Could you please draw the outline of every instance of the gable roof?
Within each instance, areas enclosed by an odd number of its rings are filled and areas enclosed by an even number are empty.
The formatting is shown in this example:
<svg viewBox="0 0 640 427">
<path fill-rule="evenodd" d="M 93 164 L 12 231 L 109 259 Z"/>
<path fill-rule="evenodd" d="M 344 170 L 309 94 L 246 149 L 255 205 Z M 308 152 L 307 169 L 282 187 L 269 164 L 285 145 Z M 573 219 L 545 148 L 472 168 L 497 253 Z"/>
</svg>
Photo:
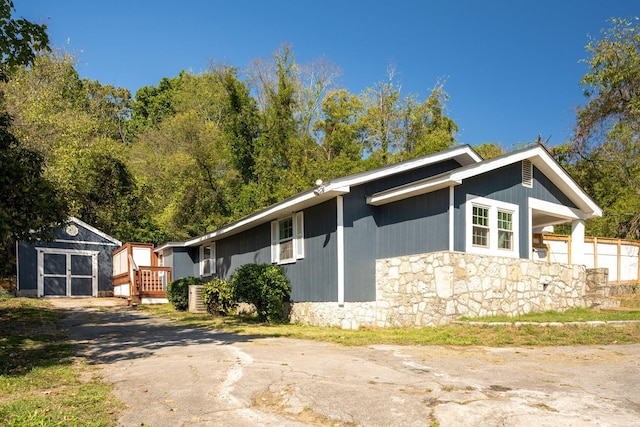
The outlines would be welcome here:
<svg viewBox="0 0 640 427">
<path fill-rule="evenodd" d="M 94 227 L 75 217 L 71 216 L 68 220 L 68 222 L 73 222 L 79 225 L 93 233 L 118 246 L 122 246 L 122 242 L 110 236 Z"/>
<path fill-rule="evenodd" d="M 585 214 L 585 219 L 602 216 L 602 210 L 584 191 L 573 179 L 553 158 L 543 146 L 537 144 L 532 146 L 488 160 L 466 166 L 428 178 L 373 194 L 367 198 L 367 203 L 377 206 L 430 192 L 453 185 L 458 185 L 468 178 L 480 175 L 523 160 L 528 160 L 540 170 L 546 176 Z"/>
<path fill-rule="evenodd" d="M 332 180 L 326 183 L 321 183 L 310 189 L 254 213 L 217 230 L 189 240 L 185 242 L 185 246 L 195 246 L 207 241 L 217 240 L 223 236 L 235 234 L 258 225 L 321 203 L 327 200 L 334 198 L 338 195 L 349 193 L 351 187 L 407 171 L 448 160 L 454 160 L 464 167 L 476 164 L 483 160 L 469 145 L 463 145 L 439 152 L 372 170 Z"/>
</svg>

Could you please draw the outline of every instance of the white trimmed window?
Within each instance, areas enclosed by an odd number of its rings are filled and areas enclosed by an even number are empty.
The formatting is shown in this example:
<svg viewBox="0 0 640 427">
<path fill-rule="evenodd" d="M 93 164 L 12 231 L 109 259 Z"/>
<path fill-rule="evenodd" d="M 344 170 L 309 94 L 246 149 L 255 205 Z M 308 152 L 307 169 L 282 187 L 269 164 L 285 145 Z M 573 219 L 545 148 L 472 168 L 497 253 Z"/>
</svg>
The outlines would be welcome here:
<svg viewBox="0 0 640 427">
<path fill-rule="evenodd" d="M 304 227 L 303 212 L 299 212 L 293 215 L 277 220 L 271 221 L 271 253 L 272 263 L 280 264 L 293 263 L 298 259 L 304 258 Z"/>
<path fill-rule="evenodd" d="M 212 276 L 216 271 L 216 263 L 215 246 L 215 242 L 200 247 L 200 276 L 203 277 L 208 276 Z"/>
<path fill-rule="evenodd" d="M 468 252 L 502 256 L 519 257 L 518 236 L 518 206 L 513 204 L 480 197 L 467 200 L 466 209 L 467 224 L 466 229 L 466 251 Z"/>
</svg>

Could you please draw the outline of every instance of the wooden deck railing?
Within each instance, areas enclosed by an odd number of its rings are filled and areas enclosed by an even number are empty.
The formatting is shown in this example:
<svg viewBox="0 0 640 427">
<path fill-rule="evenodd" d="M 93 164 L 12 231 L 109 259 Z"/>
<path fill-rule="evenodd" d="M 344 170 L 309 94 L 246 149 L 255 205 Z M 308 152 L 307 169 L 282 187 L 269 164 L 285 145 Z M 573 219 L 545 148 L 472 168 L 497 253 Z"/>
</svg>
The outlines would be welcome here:
<svg viewBox="0 0 640 427">
<path fill-rule="evenodd" d="M 139 266 L 135 273 L 135 288 L 134 293 L 140 296 L 152 296 L 165 297 L 168 283 L 171 281 L 171 267 L 161 267 Z"/>
</svg>

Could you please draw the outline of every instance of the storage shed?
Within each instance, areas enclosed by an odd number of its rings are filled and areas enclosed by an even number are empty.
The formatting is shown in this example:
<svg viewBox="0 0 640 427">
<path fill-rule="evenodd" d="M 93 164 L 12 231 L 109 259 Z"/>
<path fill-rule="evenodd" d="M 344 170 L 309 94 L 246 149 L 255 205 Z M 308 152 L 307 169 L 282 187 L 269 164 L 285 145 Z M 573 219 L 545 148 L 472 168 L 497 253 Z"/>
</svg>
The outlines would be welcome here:
<svg viewBox="0 0 640 427">
<path fill-rule="evenodd" d="M 105 297 L 114 295 L 111 281 L 112 269 L 112 253 L 115 248 L 121 246 L 121 242 L 75 217 L 70 217 L 66 225 L 54 231 L 55 240 L 51 242 L 40 241 L 32 242 L 18 242 L 16 250 L 17 262 L 17 291 L 19 296 L 52 297 Z"/>
</svg>

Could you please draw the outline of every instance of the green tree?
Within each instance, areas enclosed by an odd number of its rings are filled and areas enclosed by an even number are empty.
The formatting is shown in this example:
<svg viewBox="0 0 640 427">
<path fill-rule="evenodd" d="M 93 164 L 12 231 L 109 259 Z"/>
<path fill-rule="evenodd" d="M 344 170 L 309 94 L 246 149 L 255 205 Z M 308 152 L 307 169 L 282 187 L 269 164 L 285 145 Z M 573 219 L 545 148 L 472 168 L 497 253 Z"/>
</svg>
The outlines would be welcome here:
<svg viewBox="0 0 640 427">
<path fill-rule="evenodd" d="M 16 19 L 12 17 L 12 12 L 15 11 L 14 2 L 11 0 L 0 0 L 0 78 L 4 80 L 6 73 L 14 67 L 31 64 L 34 60 L 36 52 L 43 50 L 49 50 L 49 39 L 46 29 L 46 25 L 33 23 L 23 18 Z"/>
<path fill-rule="evenodd" d="M 224 119 L 222 123 L 223 129 L 228 139 L 233 164 L 240 175 L 245 185 L 255 178 L 255 144 L 260 133 L 259 122 L 259 114 L 255 100 L 251 97 L 247 86 L 238 79 L 235 69 L 227 67 L 216 67 L 211 71 L 225 90 L 226 96 L 223 100 L 222 108 Z"/>
<path fill-rule="evenodd" d="M 390 162 L 389 154 L 394 151 L 401 132 L 401 119 L 402 113 L 400 109 L 400 87 L 393 82 L 395 72 L 391 67 L 388 71 L 388 81 L 380 81 L 373 86 L 366 89 L 360 97 L 365 107 L 365 113 L 361 118 L 361 124 L 363 131 L 366 150 L 370 152 L 372 156 L 379 157 L 384 165 Z"/>
<path fill-rule="evenodd" d="M 398 136 L 399 140 L 400 159 L 406 159 L 425 155 L 448 149 L 455 144 L 455 135 L 458 130 L 456 123 L 444 114 L 444 110 L 448 96 L 441 83 L 434 88 L 429 96 L 424 102 L 418 102 L 415 96 L 406 97 L 401 112 L 401 129 Z"/>
<path fill-rule="evenodd" d="M 53 228 L 62 224 L 67 218 L 67 207 L 51 182 L 44 177 L 43 170 L 43 156 L 36 151 L 22 147 L 20 143 L 10 132 L 10 119 L 7 113 L 0 113 L 0 260 L 0 276 L 5 277 L 13 272 L 15 268 L 14 250 L 16 240 L 32 240 L 38 238 L 50 239 Z"/>
<path fill-rule="evenodd" d="M 74 58 L 68 54 L 54 52 L 37 55 L 34 62 L 29 68 L 24 67 L 13 71 L 12 78 L 4 86 L 8 108 L 15 119 L 13 130 L 30 148 L 43 152 L 46 166 L 45 174 L 54 184 L 68 205 L 70 214 L 76 216 L 121 240 L 140 240 L 142 236 L 148 241 L 163 240 L 163 233 L 152 220 L 146 193 L 138 183 L 130 168 L 130 146 L 126 132 L 130 106 L 130 96 L 128 90 L 80 78 L 74 66 Z"/>
<path fill-rule="evenodd" d="M 587 100 L 586 104 L 577 110 L 577 121 L 574 134 L 570 143 L 554 150 L 557 157 L 567 165 L 576 179 L 603 208 L 604 218 L 591 220 L 586 231 L 596 235 L 639 239 L 640 235 L 640 25 L 638 20 L 612 19 L 610 28 L 603 30 L 601 39 L 592 38 L 586 48 L 591 57 L 585 61 L 590 68 L 581 81 Z"/>
<path fill-rule="evenodd" d="M 44 159 L 39 152 L 25 147 L 12 131 L 11 118 L 6 109 L 4 93 L 0 87 L 0 261 L 0 275 L 5 276 L 15 271 L 14 244 L 16 240 L 42 238 L 48 238 L 53 228 L 65 221 L 67 216 L 66 206 L 59 196 L 54 185 L 43 175 Z M 12 0 L 0 0 L 0 81 L 5 82 L 8 74 L 16 67 L 28 66 L 33 63 L 36 50 L 48 50 L 48 39 L 45 26 L 32 23 L 24 19 L 14 19 L 11 12 L 15 10 Z"/>
<path fill-rule="evenodd" d="M 135 101 L 133 101 L 131 111 L 131 118 L 128 123 L 130 134 L 134 135 L 146 129 L 157 127 L 162 120 L 173 115 L 176 111 L 175 104 L 175 93 L 179 87 L 181 79 L 186 73 L 181 72 L 179 77 L 173 78 L 162 78 L 157 87 L 151 86 L 146 86 L 139 89 L 135 95 Z"/>
<path fill-rule="evenodd" d="M 323 172 L 320 178 L 327 180 L 359 171 L 362 166 L 362 158 L 364 149 L 363 140 L 363 130 L 360 124 L 359 120 L 364 112 L 364 105 L 358 96 L 354 95 L 343 89 L 328 92 L 322 102 L 322 118 L 315 122 L 313 130 L 317 133 L 322 155 Z"/>
<path fill-rule="evenodd" d="M 289 47 L 285 45 L 275 53 L 275 61 L 273 73 L 259 68 L 255 74 L 260 87 L 258 91 L 261 98 L 262 111 L 261 132 L 255 147 L 255 185 L 247 187 L 252 193 L 251 197 L 261 207 L 279 201 L 308 187 L 315 181 L 318 147 L 314 139 L 302 136 L 300 122 L 296 116 L 299 110 L 298 99 L 299 83 L 296 64 Z"/>
<path fill-rule="evenodd" d="M 474 146 L 472 147 L 482 158 L 486 160 L 494 158 L 499 156 L 505 153 L 500 145 L 493 143 L 489 142 L 485 142 L 478 146 Z"/>
</svg>

